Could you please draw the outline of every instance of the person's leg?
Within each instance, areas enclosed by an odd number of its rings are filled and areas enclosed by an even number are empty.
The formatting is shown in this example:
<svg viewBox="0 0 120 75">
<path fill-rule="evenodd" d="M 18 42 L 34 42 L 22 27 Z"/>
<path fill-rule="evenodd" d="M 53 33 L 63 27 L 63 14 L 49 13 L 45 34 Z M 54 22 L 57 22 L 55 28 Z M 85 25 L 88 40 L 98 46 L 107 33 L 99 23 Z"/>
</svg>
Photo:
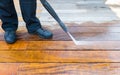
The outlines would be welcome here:
<svg viewBox="0 0 120 75">
<path fill-rule="evenodd" d="M 23 18 L 26 23 L 26 27 L 27 27 L 29 33 L 32 34 L 36 34 L 40 37 L 45 38 L 45 39 L 52 38 L 52 33 L 49 31 L 45 30 L 42 28 L 39 20 L 36 16 L 36 2 L 38 1 L 34 0 L 20 0 L 20 4 Z"/>
<path fill-rule="evenodd" d="M 13 0 L 0 0 L 0 18 L 2 21 L 2 27 L 5 32 L 4 37 L 6 42 L 11 44 L 15 42 L 16 42 L 17 38 L 16 40 L 16 31 L 18 27 L 18 20 L 14 5 Z"/>
<path fill-rule="evenodd" d="M 18 26 L 18 20 L 17 16 L 13 2 L 13 0 L 0 0 L 0 18 L 2 21 L 2 27 L 4 31 L 8 31 L 13 30 L 11 31 L 16 31 Z"/>
<path fill-rule="evenodd" d="M 40 28 L 41 28 L 41 26 L 40 22 L 36 16 L 36 0 L 20 0 L 20 4 L 23 18 L 26 23 L 26 27 L 27 27 L 29 33 L 33 32 Z"/>
</svg>

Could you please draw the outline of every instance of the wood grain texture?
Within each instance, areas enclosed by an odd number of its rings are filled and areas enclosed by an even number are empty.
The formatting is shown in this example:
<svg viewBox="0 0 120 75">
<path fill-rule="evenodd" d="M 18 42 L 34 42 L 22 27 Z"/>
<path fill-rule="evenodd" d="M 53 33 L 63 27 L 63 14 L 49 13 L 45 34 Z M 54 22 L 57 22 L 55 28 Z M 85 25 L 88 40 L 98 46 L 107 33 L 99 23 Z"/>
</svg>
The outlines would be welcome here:
<svg viewBox="0 0 120 75">
<path fill-rule="evenodd" d="M 77 24 L 72 26 L 72 23 L 68 26 L 71 33 L 76 39 L 82 43 L 84 43 L 78 46 L 73 43 L 68 35 L 63 32 L 62 29 L 57 28 L 55 29 L 49 29 L 53 32 L 54 36 L 52 39 L 45 40 L 40 38 L 35 35 L 29 35 L 26 30 L 25 27 L 19 27 L 19 29 L 17 32 L 18 37 L 18 41 L 14 44 L 8 44 L 4 42 L 3 35 L 4 33 L 2 29 L 0 31 L 0 63 L 0 74 L 5 75 L 54 75 L 84 75 L 82 74 L 89 75 L 102 75 L 100 74 L 107 75 L 119 75 L 119 73 L 120 51 L 119 53 L 120 48 L 119 43 L 120 45 L 120 40 L 119 36 L 120 32 L 120 28 L 119 23 L 104 23 L 100 24 L 88 22 L 89 23 Z M 84 44 L 85 42 L 88 44 Z"/>
<path fill-rule="evenodd" d="M 4 64 L 6 63 L 0 63 L 0 74 L 5 75 L 85 75 L 83 74 L 88 75 L 97 75 L 95 74 L 99 75 L 103 74 L 104 75 L 119 75 L 120 65 L 119 63 L 10 63 Z"/>
<path fill-rule="evenodd" d="M 119 47 L 120 41 L 120 21 L 111 21 L 112 20 L 118 20 L 118 19 L 117 15 L 106 6 L 102 0 L 100 1 L 94 0 L 90 1 L 84 0 L 75 0 L 77 1 L 69 0 L 50 0 L 50 1 L 55 8 L 57 12 L 62 19 L 66 24 L 70 32 L 75 38 L 77 40 L 81 42 L 82 44 L 78 46 L 77 46 L 72 42 L 70 37 L 60 28 L 58 24 L 56 24 L 51 16 L 48 16 L 46 11 L 42 9 L 43 11 L 41 15 L 40 16 L 41 10 L 40 6 L 41 8 L 40 2 L 38 5 L 37 16 L 40 17 L 42 23 L 43 21 L 43 26 L 53 32 L 54 35 L 52 39 L 47 39 L 49 40 L 42 39 L 35 35 L 32 35 L 28 34 L 20 14 L 20 9 L 18 6 L 17 0 L 14 0 L 16 5 L 16 9 L 17 9 L 20 26 L 18 29 L 17 34 L 18 41 L 14 44 L 11 45 L 4 42 L 4 32 L 1 28 L 0 31 L 0 75 L 120 75 L 120 45 Z M 106 23 L 95 23 L 96 21 L 99 22 L 103 21 Z M 95 21 L 93 22 L 85 22 L 87 21 Z M 64 5 L 60 7 L 61 3 L 62 4 Z M 0 25 L 2 24 L 0 21 Z M 91 4 L 88 3 L 90 2 Z"/>
<path fill-rule="evenodd" d="M 119 41 L 120 39 L 120 24 L 119 22 L 107 23 L 99 23 L 88 22 L 80 24 L 75 24 L 71 23 L 67 24 L 68 26 L 69 32 L 73 35 L 76 40 L 85 41 Z M 45 26 L 45 28 L 51 31 L 51 33 L 52 31 L 54 35 L 52 39 L 47 39 L 49 40 L 42 39 L 37 36 L 28 34 L 27 30 L 24 26 L 20 27 L 19 28 L 17 32 L 18 40 L 33 41 L 41 41 L 39 40 L 46 41 L 54 40 L 57 41 L 61 40 L 64 41 L 70 41 L 71 39 L 60 27 L 59 29 L 59 25 L 54 25 L 53 24 L 54 28 L 53 27 Z M 4 33 L 2 29 L 0 29 L 0 40 L 3 41 L 4 39 L 3 37 Z"/>
<path fill-rule="evenodd" d="M 67 62 L 72 63 L 79 63 L 88 62 L 86 63 L 93 62 L 97 62 L 95 63 L 102 62 L 112 62 L 110 63 L 114 62 L 112 63 L 116 62 L 120 62 L 120 52 L 118 51 L 66 51 L 68 50 L 64 51 L 56 51 L 58 50 L 54 51 L 50 50 L 48 51 L 42 50 L 38 49 L 40 50 L 34 51 L 35 50 L 31 51 L 26 50 L 20 51 L 0 51 L 0 62 L 16 62 L 14 63 L 20 62 L 24 63 L 25 62 L 29 62 L 27 63 L 31 62 L 32 63 L 39 62 L 43 63 L 48 62 L 52 62 L 52 63 L 56 62 L 67 63 Z"/>
<path fill-rule="evenodd" d="M 0 46 L 0 51 L 18 51 L 27 50 L 31 51 L 34 50 L 34 51 L 38 50 L 36 51 L 41 50 L 46 50 L 57 51 L 55 50 L 62 51 L 73 51 L 71 50 L 76 51 L 90 51 L 88 50 L 93 51 L 100 51 L 98 50 L 105 51 L 110 51 L 114 50 L 115 51 L 119 51 L 120 48 L 119 43 L 120 45 L 120 41 L 78 41 L 82 44 L 80 45 L 74 45 L 76 44 L 72 41 L 22 41 L 21 40 L 17 41 L 15 44 L 10 45 L 12 44 L 8 44 L 3 41 L 0 41 L 1 47 Z"/>
<path fill-rule="evenodd" d="M 85 75 L 83 74 L 88 75 L 97 75 L 95 74 L 99 75 L 103 74 L 104 75 L 115 75 L 119 74 L 119 69 L 120 71 L 119 66 L 118 62 L 117 64 L 105 63 L 100 63 L 92 64 L 88 63 L 90 64 L 85 63 L 81 64 L 77 63 L 71 63 L 73 64 L 69 63 L 65 64 L 66 63 L 60 63 L 62 64 L 58 63 L 57 64 L 55 63 L 56 64 L 50 63 L 46 64 L 44 64 L 41 66 L 38 64 L 34 64 L 34 66 L 29 64 L 25 66 L 23 65 L 22 64 L 20 68 L 22 69 L 19 69 L 19 73 L 20 75 L 24 75 L 28 74 L 29 75 L 29 74 L 34 75 L 34 74 L 38 75 L 36 74 L 40 75 L 38 74 L 43 75 Z"/>
<path fill-rule="evenodd" d="M 15 63 L 20 62 L 24 63 L 25 62 L 29 62 L 33 63 L 38 62 L 43 62 L 47 63 L 51 62 L 56 63 L 54 62 L 68 63 L 66 62 L 70 63 L 74 62 L 75 63 L 81 63 L 86 62 L 84 63 L 94 62 L 98 63 L 102 62 L 102 63 L 106 62 L 107 63 L 111 62 L 112 63 L 116 63 L 120 62 L 119 57 L 120 59 L 119 53 L 120 45 L 119 47 L 120 41 L 119 35 L 120 29 L 118 23 L 100 23 L 102 24 L 93 23 L 89 23 L 85 24 L 86 23 L 78 25 L 71 26 L 71 25 L 68 26 L 71 33 L 75 38 L 80 39 L 77 41 L 79 41 L 84 44 L 78 45 L 78 46 L 73 43 L 68 35 L 59 28 L 53 29 L 52 32 L 54 33 L 54 37 L 52 39 L 44 40 L 34 35 L 29 35 L 26 30 L 25 27 L 20 27 L 20 28 L 17 32 L 18 37 L 18 41 L 14 44 L 11 45 L 4 42 L 2 38 L 1 39 L 0 44 L 1 44 L 0 51 L 0 62 L 13 62 Z M 2 37 L 3 33 L 2 29 L 1 32 L 1 37 Z M 96 26 L 94 25 L 96 24 Z M 79 35 L 80 33 L 80 37 Z"/>
</svg>

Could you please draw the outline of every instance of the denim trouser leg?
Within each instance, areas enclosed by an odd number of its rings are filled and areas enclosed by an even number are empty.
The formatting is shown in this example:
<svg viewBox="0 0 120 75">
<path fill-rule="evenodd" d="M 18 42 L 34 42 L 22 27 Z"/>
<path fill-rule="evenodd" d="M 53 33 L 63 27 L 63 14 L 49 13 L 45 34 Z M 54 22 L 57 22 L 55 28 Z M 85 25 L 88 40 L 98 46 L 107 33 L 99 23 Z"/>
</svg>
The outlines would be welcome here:
<svg viewBox="0 0 120 75">
<path fill-rule="evenodd" d="M 3 22 L 2 27 L 4 31 L 11 30 L 12 30 L 16 31 L 18 26 L 18 20 L 17 16 L 13 2 L 13 0 L 0 0 L 0 18 L 2 21 Z"/>
<path fill-rule="evenodd" d="M 5 31 L 10 30 L 15 30 L 13 31 L 17 30 L 18 26 L 18 20 L 17 16 L 13 2 L 13 0 L 0 0 L 0 19 L 2 19 L 3 25 L 2 23 L 2 27 Z M 36 0 L 20 0 L 20 4 L 23 18 L 26 23 L 26 26 L 29 32 L 32 32 L 41 27 L 41 25 L 39 21 L 36 16 Z"/>
<path fill-rule="evenodd" d="M 26 26 L 28 30 L 28 32 L 33 32 L 37 29 L 41 27 L 41 26 L 40 22 L 36 16 L 36 0 L 20 0 L 20 5 L 22 13 L 23 18 L 26 23 Z"/>
</svg>

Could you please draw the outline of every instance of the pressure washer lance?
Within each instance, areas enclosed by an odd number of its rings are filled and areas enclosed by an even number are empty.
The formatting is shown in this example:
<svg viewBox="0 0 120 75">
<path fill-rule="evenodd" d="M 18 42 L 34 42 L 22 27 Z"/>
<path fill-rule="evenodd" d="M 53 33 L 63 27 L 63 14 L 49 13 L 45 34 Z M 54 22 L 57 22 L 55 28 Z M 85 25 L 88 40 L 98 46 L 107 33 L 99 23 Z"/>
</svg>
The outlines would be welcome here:
<svg viewBox="0 0 120 75">
<path fill-rule="evenodd" d="M 69 32 L 66 26 L 65 25 L 58 16 L 57 14 L 49 3 L 45 0 L 40 0 L 42 4 L 45 8 L 50 14 L 59 24 L 62 29 L 69 35 L 75 44 L 77 44 L 76 40 L 74 38 Z"/>
<path fill-rule="evenodd" d="M 77 41 L 75 39 L 70 33 L 64 23 L 61 21 L 59 24 L 62 28 L 70 37 L 76 45 L 78 45 Z"/>
<path fill-rule="evenodd" d="M 75 39 L 70 33 L 64 23 L 61 21 L 62 22 L 58 22 L 61 27 L 70 37 L 75 44 L 78 45 L 77 41 Z"/>
</svg>

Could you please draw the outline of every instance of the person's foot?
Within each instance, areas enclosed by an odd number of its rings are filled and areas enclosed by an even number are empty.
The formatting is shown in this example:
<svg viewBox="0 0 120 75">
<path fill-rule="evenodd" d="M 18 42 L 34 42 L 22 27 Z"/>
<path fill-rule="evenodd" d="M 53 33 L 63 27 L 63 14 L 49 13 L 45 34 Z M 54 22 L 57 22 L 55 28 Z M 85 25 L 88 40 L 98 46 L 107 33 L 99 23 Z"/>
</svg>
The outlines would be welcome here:
<svg viewBox="0 0 120 75">
<path fill-rule="evenodd" d="M 29 33 L 31 34 L 35 34 L 44 39 L 51 39 L 53 35 L 52 32 L 49 31 L 42 28 L 37 29 L 35 32 Z"/>
<path fill-rule="evenodd" d="M 11 44 L 15 43 L 17 39 L 16 38 L 16 32 L 14 31 L 5 31 L 4 37 L 5 41 L 9 44 Z"/>
</svg>

